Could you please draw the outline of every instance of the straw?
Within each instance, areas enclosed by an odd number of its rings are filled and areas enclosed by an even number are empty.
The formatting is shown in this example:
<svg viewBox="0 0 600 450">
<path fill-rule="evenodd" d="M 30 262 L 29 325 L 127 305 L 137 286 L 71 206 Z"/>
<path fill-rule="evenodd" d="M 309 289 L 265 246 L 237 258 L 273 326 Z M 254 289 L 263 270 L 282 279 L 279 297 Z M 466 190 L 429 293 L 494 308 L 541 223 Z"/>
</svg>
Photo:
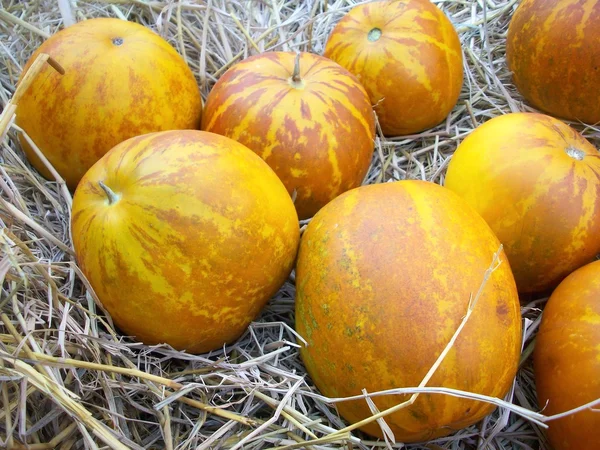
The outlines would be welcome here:
<svg viewBox="0 0 600 450">
<path fill-rule="evenodd" d="M 298 354 L 303 339 L 294 328 L 295 276 L 294 272 L 237 342 L 203 355 L 191 355 L 163 345 L 147 346 L 119 333 L 76 263 L 70 233 L 71 194 L 62 179 L 24 131 L 14 124 L 14 112 L 20 96 L 16 84 L 28 59 L 44 39 L 70 23 L 97 17 L 114 17 L 139 23 L 159 33 L 184 57 L 196 77 L 204 100 L 220 76 L 238 61 L 260 52 L 278 50 L 322 52 L 329 34 L 341 17 L 360 1 L 352 0 L 209 0 L 205 1 L 121 0 L 0 0 L 0 216 L 0 446 L 14 449 L 89 448 L 200 449 L 372 449 L 387 448 L 468 450 L 472 449 L 547 448 L 544 430 L 556 417 L 548 417 L 537 402 L 531 358 L 546 297 L 523 299 L 523 349 L 518 373 L 510 393 L 503 400 L 428 384 L 430 379 L 477 305 L 477 293 L 465 301 L 465 319 L 420 385 L 356 394 L 370 405 L 373 415 L 360 424 L 375 422 L 387 430 L 388 441 L 374 439 L 340 418 L 335 406 L 349 398 L 326 398 L 315 388 Z M 464 86 L 457 104 L 444 122 L 417 135 L 387 138 L 379 133 L 375 142 L 372 163 L 363 184 L 421 178 L 443 184 L 448 163 L 457 146 L 477 126 L 498 115 L 514 111 L 531 111 L 512 84 L 505 57 L 506 30 L 517 0 L 475 2 L 435 1 L 457 28 L 464 51 Z M 426 444 L 396 444 L 386 424 L 390 413 L 407 406 L 422 393 L 457 396 L 496 404 L 496 411 L 477 424 Z M 53 179 L 43 179 L 24 156 L 18 137 L 27 141 L 49 169 Z M 377 411 L 373 398 L 400 394 L 411 396 L 409 401 L 389 410 Z M 596 126 L 570 123 L 595 145 L 600 145 L 600 129 Z M 34 81 L 37 68 L 52 61 L 42 56 L 21 86 Z M 580 408 L 598 408 L 597 401 Z"/>
</svg>

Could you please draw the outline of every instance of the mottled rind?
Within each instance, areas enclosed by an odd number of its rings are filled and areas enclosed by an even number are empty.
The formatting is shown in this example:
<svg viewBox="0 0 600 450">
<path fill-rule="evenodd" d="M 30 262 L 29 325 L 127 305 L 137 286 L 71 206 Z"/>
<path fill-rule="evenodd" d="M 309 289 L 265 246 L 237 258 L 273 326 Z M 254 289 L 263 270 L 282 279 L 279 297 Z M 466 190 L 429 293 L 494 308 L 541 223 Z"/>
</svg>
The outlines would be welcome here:
<svg viewBox="0 0 600 450">
<path fill-rule="evenodd" d="M 436 184 L 422 181 L 402 181 L 358 187 L 338 197 L 316 214 L 302 236 L 297 264 L 296 328 L 309 344 L 300 350 L 309 374 L 323 394 L 337 398 L 360 394 L 363 388 L 370 392 L 418 385 L 449 341 L 466 313 L 470 300 L 478 290 L 500 244 L 482 218 L 454 193 Z M 487 283 L 470 319 L 450 352 L 429 384 L 501 397 L 506 394 L 516 374 L 521 342 L 520 308 L 515 282 L 505 256 L 501 253 L 502 262 Z M 414 442 L 442 436 L 476 422 L 494 409 L 493 405 L 442 395 L 421 395 L 414 405 L 384 418 L 399 442 Z M 362 401 L 338 402 L 337 407 L 345 419 L 353 423 L 371 415 L 367 402 Z M 406 400 L 407 396 L 373 397 L 380 411 Z M 382 436 L 379 426 L 374 422 L 363 429 L 370 434 Z"/>
<path fill-rule="evenodd" d="M 548 416 L 565 412 L 600 398 L 600 261 L 596 261 L 580 268 L 565 278 L 552 294 L 544 308 L 539 333 L 537 334 L 534 355 L 535 382 L 539 405 L 543 413 Z M 547 434 L 554 450 L 596 450 L 600 448 L 600 413 L 587 410 L 548 422 Z"/>
<path fill-rule="evenodd" d="M 208 96 L 201 129 L 230 137 L 249 147 L 264 159 L 280 177 L 290 194 L 295 190 L 297 194 L 295 203 L 300 219 L 312 217 L 321 207 L 341 193 L 360 185 L 369 167 L 374 149 L 375 117 L 367 93 L 354 76 L 334 62 L 315 54 L 301 52 L 299 62 L 301 82 L 295 84 L 292 79 L 295 62 L 295 52 L 267 52 L 244 60 L 228 70 L 215 85 Z"/>
<path fill-rule="evenodd" d="M 225 137 L 210 133 L 189 130 L 154 133 L 130 139 L 115 147 L 87 172 L 76 191 L 73 202 L 72 227 L 74 246 L 80 266 L 115 323 L 123 332 L 149 344 L 166 342 L 176 348 L 195 353 L 212 350 L 237 339 L 290 274 L 295 259 L 299 238 L 298 220 L 294 206 L 282 183 L 264 161 L 242 145 Z M 120 199 L 111 205 L 99 181 L 110 188 Z"/>
<path fill-rule="evenodd" d="M 402 0 L 371 2 L 356 6 L 341 19 L 330 35 L 324 50 L 324 55 L 340 64 L 356 75 L 366 89 L 375 108 L 383 133 L 389 136 L 411 134 L 431 128 L 445 119 L 457 102 L 463 83 L 463 57 L 458 35 L 450 21 L 441 10 L 428 0 Z M 382 30 L 378 40 L 369 40 L 369 33 L 375 29 Z"/>
<path fill-rule="evenodd" d="M 508 68 L 513 72 L 513 81 L 520 92 L 531 105 L 556 117 L 596 124 L 600 119 L 600 0 L 563 0 L 559 1 L 537 0 L 522 0 L 514 13 L 508 29 L 506 52 Z"/>
<path fill-rule="evenodd" d="M 40 52 L 49 53 L 65 70 L 64 76 L 47 66 L 19 101 L 16 113 L 16 123 L 25 130 L 73 191 L 86 171 L 110 149 L 125 139 L 150 132 L 174 129 L 192 129 L 200 127 L 202 100 L 193 73 L 175 49 L 162 38 L 144 26 L 135 23 L 113 18 L 95 18 L 78 23 L 62 30 L 49 38 L 33 54 L 24 68 L 24 74 Z M 20 139 L 29 160 L 46 178 L 51 175 L 24 139 Z M 119 46 L 112 42 L 119 37 L 122 41 Z"/>
<path fill-rule="evenodd" d="M 558 120 L 546 115 L 533 113 L 512 113 L 493 118 L 476 129 L 459 145 L 448 167 L 445 186 L 459 194 L 480 213 L 503 243 L 520 292 L 542 291 L 553 288 L 569 273 L 592 260 L 600 251 L 600 153 L 575 130 Z M 578 151 L 582 160 L 575 159 Z"/>
</svg>

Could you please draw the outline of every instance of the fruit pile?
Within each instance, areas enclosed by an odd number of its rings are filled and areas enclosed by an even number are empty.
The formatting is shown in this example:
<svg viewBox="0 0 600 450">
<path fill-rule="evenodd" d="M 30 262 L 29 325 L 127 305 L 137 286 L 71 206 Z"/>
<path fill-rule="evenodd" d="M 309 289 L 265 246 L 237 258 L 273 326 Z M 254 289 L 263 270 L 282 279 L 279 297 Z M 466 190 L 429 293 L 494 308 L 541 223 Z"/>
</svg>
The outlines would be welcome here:
<svg viewBox="0 0 600 450">
<path fill-rule="evenodd" d="M 430 0 L 383 0 L 356 5 L 333 27 L 323 53 L 275 51 L 250 56 L 224 71 L 204 101 L 190 67 L 168 42 L 140 24 L 109 18 L 90 19 L 63 29 L 43 42 L 25 66 L 21 79 L 35 77 L 20 97 L 15 112 L 25 156 L 43 176 L 61 181 L 74 193 L 71 215 L 73 245 L 81 270 L 120 332 L 148 345 L 165 343 L 178 350 L 199 354 L 236 342 L 294 270 L 296 331 L 305 339 L 300 351 L 306 370 L 323 396 L 347 397 L 393 389 L 436 386 L 447 393 L 398 394 L 340 402 L 337 409 L 348 423 L 370 435 L 408 443 L 443 437 L 480 421 L 496 408 L 484 399 L 505 397 L 518 371 L 522 347 L 521 296 L 549 294 L 534 352 L 535 378 L 540 409 L 549 417 L 600 399 L 600 262 L 594 262 L 600 252 L 600 152 L 564 121 L 600 122 L 600 1 L 523 0 L 514 12 L 506 39 L 506 62 L 527 105 L 539 111 L 501 114 L 476 127 L 457 147 L 442 184 L 415 179 L 364 185 L 378 136 L 395 137 L 424 132 L 444 121 L 455 107 L 463 86 L 463 49 L 452 21 Z M 600 448 L 600 413 L 585 409 L 548 422 L 548 438 L 556 450 Z M 386 429 L 373 417 L 382 410 Z M 39 57 L 48 57 L 51 64 L 35 65 Z M 458 391 L 473 393 L 479 398 L 455 395 Z"/>
</svg>

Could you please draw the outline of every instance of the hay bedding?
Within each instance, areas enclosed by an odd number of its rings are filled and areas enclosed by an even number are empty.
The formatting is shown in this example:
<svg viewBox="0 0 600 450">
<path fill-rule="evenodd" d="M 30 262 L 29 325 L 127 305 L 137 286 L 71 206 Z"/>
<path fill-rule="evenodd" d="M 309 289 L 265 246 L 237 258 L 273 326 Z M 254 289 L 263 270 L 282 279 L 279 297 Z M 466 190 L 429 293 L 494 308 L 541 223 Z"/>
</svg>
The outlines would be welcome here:
<svg viewBox="0 0 600 450">
<path fill-rule="evenodd" d="M 221 350 L 195 357 L 162 346 L 148 347 L 117 334 L 74 263 L 69 236 L 69 196 L 57 182 L 44 180 L 30 167 L 17 142 L 18 127 L 11 125 L 0 143 L 0 310 L 0 447 L 40 449 L 120 448 L 175 449 L 343 448 L 352 449 L 403 447 L 375 440 L 357 431 L 347 432 L 332 403 L 317 394 L 298 356 L 298 339 L 293 330 L 294 281 L 292 276 L 239 341 Z M 154 29 L 176 47 L 194 71 L 204 98 L 220 75 L 235 62 L 258 52 L 274 50 L 301 50 L 321 53 L 332 26 L 357 2 L 349 0 L 180 1 L 122 0 L 87 1 L 71 0 L 0 0 L 0 100 L 5 108 L 13 93 L 24 63 L 41 42 L 64 25 L 94 17 L 109 16 L 135 21 Z M 447 0 L 436 2 L 451 18 L 459 32 L 465 53 L 465 80 L 462 95 L 446 122 L 420 135 L 377 140 L 372 165 L 365 184 L 413 177 L 443 183 L 446 166 L 458 143 L 477 125 L 503 113 L 528 109 L 512 85 L 504 57 L 505 34 L 516 0 L 474 1 Z M 474 426 L 426 445 L 406 445 L 412 449 L 523 449 L 546 448 L 541 428 L 544 417 L 537 413 L 530 356 L 544 298 L 528 298 L 523 304 L 525 342 L 522 363 L 512 391 L 494 414 Z M 600 142 L 599 129 L 572 124 L 597 146 Z"/>
</svg>

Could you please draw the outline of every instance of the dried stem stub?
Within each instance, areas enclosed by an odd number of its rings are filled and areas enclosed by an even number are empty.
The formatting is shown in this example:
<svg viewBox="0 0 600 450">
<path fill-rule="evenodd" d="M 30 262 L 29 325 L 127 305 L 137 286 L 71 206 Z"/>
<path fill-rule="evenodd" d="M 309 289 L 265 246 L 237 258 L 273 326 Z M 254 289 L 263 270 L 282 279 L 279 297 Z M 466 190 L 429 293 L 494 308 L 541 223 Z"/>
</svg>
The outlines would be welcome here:
<svg viewBox="0 0 600 450">
<path fill-rule="evenodd" d="M 117 202 L 120 198 L 120 196 L 114 192 L 114 191 L 101 181 L 98 182 L 99 185 L 106 194 L 107 196 L 109 205 L 111 205 Z"/>
<path fill-rule="evenodd" d="M 289 81 L 291 86 L 297 89 L 304 89 L 304 81 L 300 74 L 300 60 L 301 52 L 297 52 L 295 58 L 294 67 L 292 75 Z"/>
</svg>

